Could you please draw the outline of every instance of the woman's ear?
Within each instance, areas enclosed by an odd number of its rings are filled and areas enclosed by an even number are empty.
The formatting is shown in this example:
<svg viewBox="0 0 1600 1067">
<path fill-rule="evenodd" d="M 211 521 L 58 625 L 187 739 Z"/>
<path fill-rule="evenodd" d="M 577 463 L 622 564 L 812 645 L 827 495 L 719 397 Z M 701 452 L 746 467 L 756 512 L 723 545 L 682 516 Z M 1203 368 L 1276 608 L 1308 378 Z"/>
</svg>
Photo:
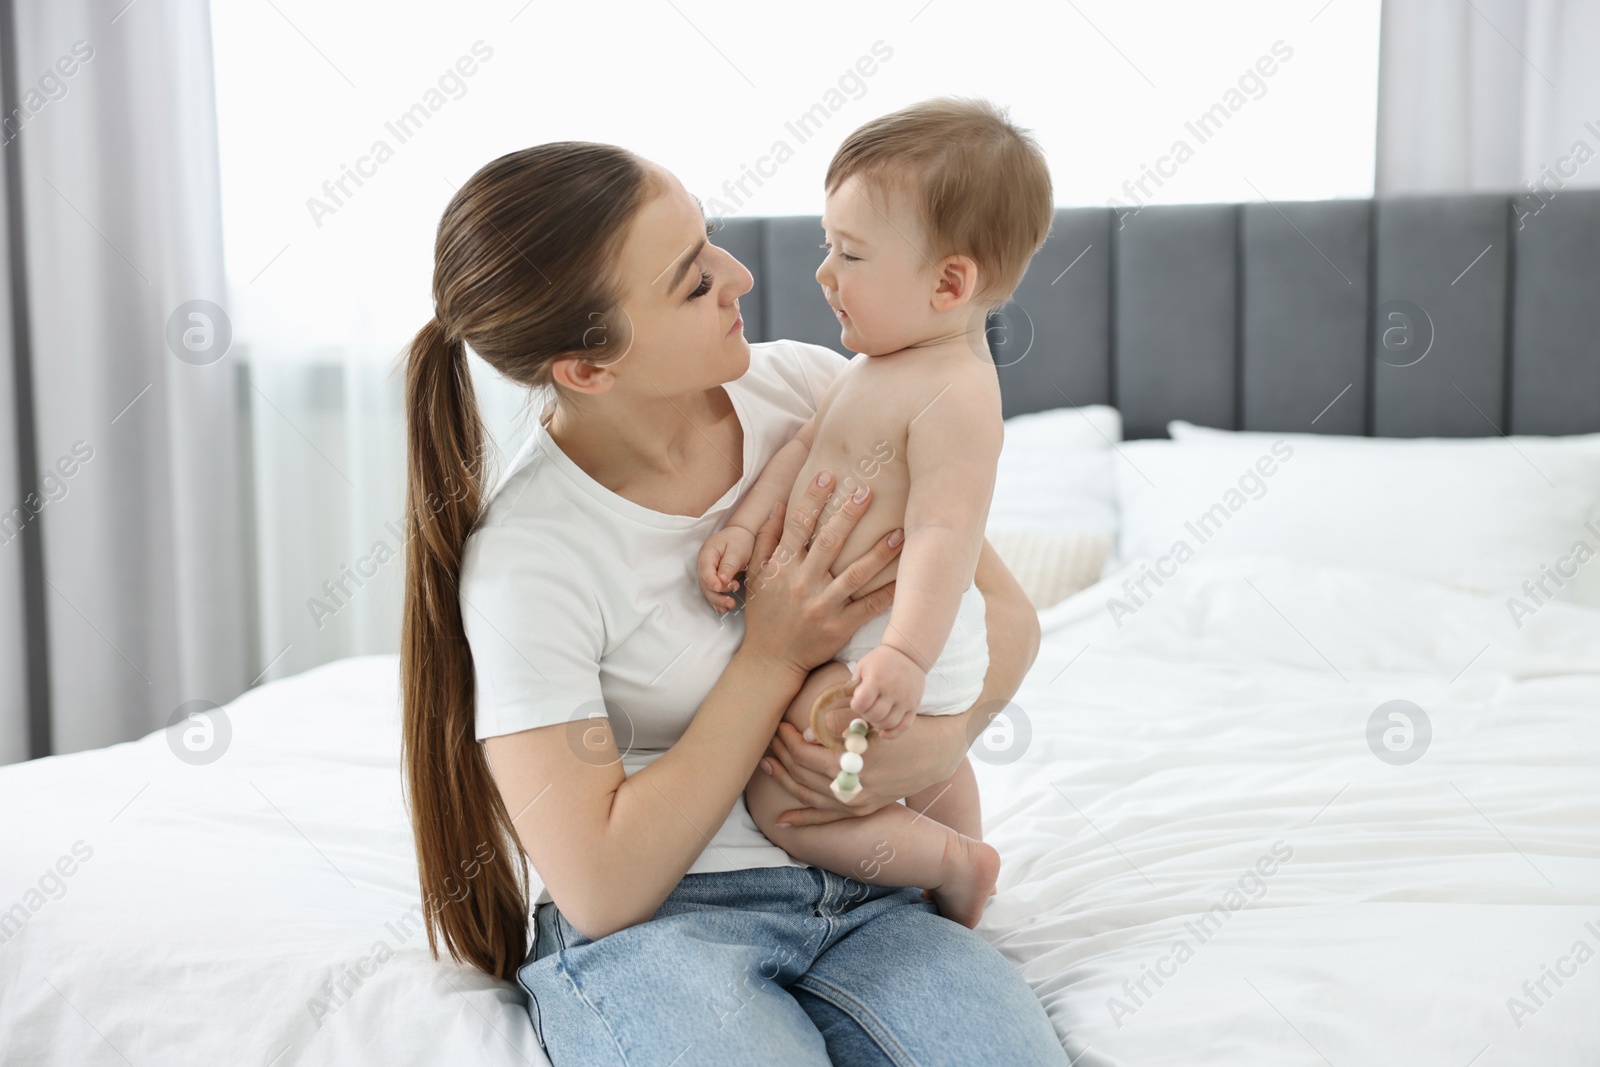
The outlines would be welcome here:
<svg viewBox="0 0 1600 1067">
<path fill-rule="evenodd" d="M 589 324 L 582 335 L 582 348 L 558 356 L 551 369 L 553 380 L 571 391 L 594 394 L 603 393 L 613 386 L 618 376 L 614 368 L 625 359 L 631 349 L 635 334 L 633 324 L 625 309 L 618 307 L 611 313 L 589 312 Z"/>
<path fill-rule="evenodd" d="M 961 254 L 953 254 L 940 261 L 937 266 L 937 280 L 932 303 L 934 310 L 942 312 L 956 308 L 972 299 L 976 291 L 979 279 L 978 266 L 971 257 Z"/>
<path fill-rule="evenodd" d="M 615 383 L 616 375 L 609 366 L 598 365 L 585 359 L 581 353 L 557 357 L 551 366 L 551 377 L 556 384 L 572 392 L 596 395 L 609 391 Z"/>
</svg>

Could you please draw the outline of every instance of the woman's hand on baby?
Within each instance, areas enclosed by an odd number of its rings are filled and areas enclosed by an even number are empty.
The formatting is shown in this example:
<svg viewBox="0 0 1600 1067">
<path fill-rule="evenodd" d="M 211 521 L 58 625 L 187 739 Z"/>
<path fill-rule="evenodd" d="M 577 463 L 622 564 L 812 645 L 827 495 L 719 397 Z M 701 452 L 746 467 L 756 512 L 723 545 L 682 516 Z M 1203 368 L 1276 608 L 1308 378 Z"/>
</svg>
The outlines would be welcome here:
<svg viewBox="0 0 1600 1067">
<path fill-rule="evenodd" d="M 832 491 L 832 474 L 824 470 L 807 488 L 793 513 L 780 501 L 760 527 L 746 573 L 745 632 L 740 654 L 754 657 L 787 674 L 803 677 L 813 668 L 834 657 L 863 624 L 892 608 L 894 581 L 857 595 L 897 557 L 905 542 L 899 528 L 889 533 L 835 576 L 832 572 L 846 538 L 870 504 L 871 490 L 865 485 L 819 525 L 817 520 Z"/>
<path fill-rule="evenodd" d="M 754 532 L 735 526 L 726 526 L 709 537 L 699 553 L 697 567 L 701 591 L 709 604 L 721 614 L 734 608 L 736 601 L 728 594 L 737 589 L 736 575 L 746 568 L 753 552 L 756 536 Z"/>
<path fill-rule="evenodd" d="M 880 644 L 860 659 L 856 669 L 857 685 L 850 701 L 851 713 L 876 727 L 882 738 L 893 739 L 906 731 L 922 700 L 926 683 L 926 672 L 906 654 L 888 644 Z"/>
</svg>

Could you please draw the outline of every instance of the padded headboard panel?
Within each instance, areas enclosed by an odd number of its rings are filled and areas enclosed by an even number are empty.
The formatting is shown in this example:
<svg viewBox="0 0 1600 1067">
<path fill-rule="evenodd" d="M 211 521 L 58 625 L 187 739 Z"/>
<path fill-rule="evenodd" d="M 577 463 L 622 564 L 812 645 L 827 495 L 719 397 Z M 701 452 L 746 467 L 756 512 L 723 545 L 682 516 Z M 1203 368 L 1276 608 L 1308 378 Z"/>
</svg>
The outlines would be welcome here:
<svg viewBox="0 0 1600 1067">
<path fill-rule="evenodd" d="M 1222 428 L 1403 437 L 1600 432 L 1600 190 L 1564 190 L 1540 206 L 1530 195 L 1472 194 L 1303 202 L 1150 206 L 1121 216 L 1111 208 L 1062 208 L 1013 300 L 991 317 L 989 331 L 1008 416 L 1056 407 L 1110 402 L 1122 411 L 1127 438 L 1160 437 L 1171 418 Z M 756 288 L 740 300 L 750 341 L 790 338 L 841 348 L 838 327 L 814 281 L 822 237 L 819 217 L 727 219 L 716 239 L 752 270 Z"/>
</svg>

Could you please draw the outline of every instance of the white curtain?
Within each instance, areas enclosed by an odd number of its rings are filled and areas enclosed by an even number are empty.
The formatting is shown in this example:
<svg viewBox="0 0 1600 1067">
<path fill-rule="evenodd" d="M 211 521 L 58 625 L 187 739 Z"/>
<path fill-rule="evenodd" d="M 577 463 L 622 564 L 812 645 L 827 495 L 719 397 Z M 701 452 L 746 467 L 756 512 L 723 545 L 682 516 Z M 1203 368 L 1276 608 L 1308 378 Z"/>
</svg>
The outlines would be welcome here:
<svg viewBox="0 0 1600 1067">
<path fill-rule="evenodd" d="M 1580 0 L 1385 0 L 1382 11 L 1375 186 L 1378 195 L 1479 190 L 1536 193 L 1533 209 L 1568 187 L 1600 185 L 1600 64 L 1593 53 L 1600 42 L 1600 2 Z"/>
<path fill-rule="evenodd" d="M 405 436 L 402 371 L 393 370 L 402 342 L 392 344 L 299 340 L 286 336 L 253 342 L 246 354 L 249 372 L 251 467 L 254 477 L 254 541 L 259 570 L 259 632 L 254 639 L 264 681 L 284 677 L 345 656 L 394 653 L 399 647 L 404 571 Z M 521 441 L 530 426 L 526 392 L 507 384 L 473 356 L 472 373 L 493 448 L 503 451 L 500 440 Z"/>
<path fill-rule="evenodd" d="M 53 479 L 44 504 L 31 519 L 43 532 L 53 752 L 70 752 L 134 738 L 164 725 L 176 707 L 195 698 L 223 704 L 247 687 L 255 670 L 248 643 L 249 587 L 240 483 L 238 353 L 220 348 L 227 329 L 222 266 L 221 220 L 209 12 L 203 0 L 139 0 L 135 4 L 53 0 L 17 6 L 16 69 L 4 72 L 21 86 L 24 115 L 10 117 L 21 128 L 5 150 L 21 152 L 39 470 Z M 15 585 L 16 545 L 0 546 L 0 643 L 9 651 L 21 643 Z M 27 714 L 18 686 L 8 683 L 0 693 L 0 760 L 25 758 L 20 727 Z"/>
<path fill-rule="evenodd" d="M 13 762 L 30 757 L 27 615 L 24 602 L 25 544 L 25 526 L 33 513 L 18 474 L 20 456 L 19 419 L 14 388 L 18 353 L 13 346 L 10 263 L 0 256 L 0 458 L 0 579 L 0 764 Z M 4 227 L 6 243 L 10 247 L 9 219 L 0 211 L 0 227 Z M 4 191 L 9 181 L 0 169 L 0 192 Z"/>
</svg>

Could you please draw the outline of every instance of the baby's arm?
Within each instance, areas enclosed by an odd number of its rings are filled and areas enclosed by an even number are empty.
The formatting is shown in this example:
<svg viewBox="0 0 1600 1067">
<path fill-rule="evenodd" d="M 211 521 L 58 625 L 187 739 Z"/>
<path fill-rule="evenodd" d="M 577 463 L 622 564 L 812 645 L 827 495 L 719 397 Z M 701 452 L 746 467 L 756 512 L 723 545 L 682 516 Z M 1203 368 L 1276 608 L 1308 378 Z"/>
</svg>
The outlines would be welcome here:
<svg viewBox="0 0 1600 1067">
<path fill-rule="evenodd" d="M 895 599 L 883 641 L 857 664 L 858 687 L 852 697 L 852 710 L 877 725 L 885 737 L 899 736 L 920 702 L 926 676 L 949 638 L 962 595 L 970 585 L 981 548 L 1003 434 L 1000 412 L 989 390 L 949 388 L 910 422 L 907 435 L 908 493 L 904 526 L 906 542 L 897 566 Z"/>
<path fill-rule="evenodd" d="M 795 482 L 809 455 L 814 433 L 815 414 L 768 462 L 747 494 L 736 507 L 723 527 L 707 539 L 698 556 L 698 572 L 703 595 L 719 611 L 731 610 L 735 602 L 725 594 L 736 588 L 735 575 L 746 566 L 753 551 L 756 532 L 778 503 L 787 502 Z"/>
</svg>

